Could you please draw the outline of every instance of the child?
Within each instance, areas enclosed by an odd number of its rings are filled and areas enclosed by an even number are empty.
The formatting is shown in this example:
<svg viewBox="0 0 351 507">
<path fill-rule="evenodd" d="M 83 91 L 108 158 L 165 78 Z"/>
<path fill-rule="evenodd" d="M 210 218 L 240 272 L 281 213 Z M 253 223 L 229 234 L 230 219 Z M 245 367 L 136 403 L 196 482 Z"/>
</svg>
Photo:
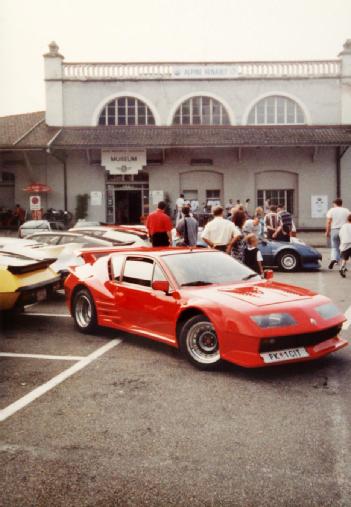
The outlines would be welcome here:
<svg viewBox="0 0 351 507">
<path fill-rule="evenodd" d="M 348 260 L 351 256 L 351 214 L 349 214 L 347 218 L 347 222 L 341 226 L 339 233 L 340 241 L 340 251 L 342 260 L 340 270 L 340 274 L 344 279 L 346 276 L 346 264 Z"/>
<path fill-rule="evenodd" d="M 252 233 L 247 235 L 245 239 L 246 245 L 244 251 L 243 261 L 246 265 L 259 274 L 263 277 L 264 276 L 263 263 L 263 258 L 261 253 L 257 246 L 258 244 L 258 240 L 255 234 Z"/>
</svg>

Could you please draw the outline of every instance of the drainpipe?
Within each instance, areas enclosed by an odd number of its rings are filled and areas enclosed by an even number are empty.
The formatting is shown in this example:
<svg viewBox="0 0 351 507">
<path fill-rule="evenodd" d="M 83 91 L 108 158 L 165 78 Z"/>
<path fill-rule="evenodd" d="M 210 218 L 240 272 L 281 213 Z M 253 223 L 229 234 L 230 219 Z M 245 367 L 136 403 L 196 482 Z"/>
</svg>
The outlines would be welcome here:
<svg viewBox="0 0 351 507">
<path fill-rule="evenodd" d="M 63 169 L 63 181 L 64 201 L 64 211 L 67 211 L 68 206 L 67 189 L 67 156 L 65 153 L 61 156 L 59 156 L 53 151 L 49 148 L 46 151 L 60 162 L 62 163 Z"/>
<path fill-rule="evenodd" d="M 339 145 L 336 149 L 336 195 L 337 197 L 341 197 L 341 160 L 344 155 L 348 149 L 349 147 L 350 146 L 346 146 L 343 150 Z"/>
</svg>

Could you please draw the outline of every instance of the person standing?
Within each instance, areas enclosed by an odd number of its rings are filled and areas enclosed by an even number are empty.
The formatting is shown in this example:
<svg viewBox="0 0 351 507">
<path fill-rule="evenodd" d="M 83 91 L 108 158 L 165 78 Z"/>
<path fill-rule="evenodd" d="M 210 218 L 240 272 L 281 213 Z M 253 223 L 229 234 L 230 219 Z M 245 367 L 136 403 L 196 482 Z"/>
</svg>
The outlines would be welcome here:
<svg viewBox="0 0 351 507">
<path fill-rule="evenodd" d="M 243 263 L 243 258 L 245 245 L 243 228 L 246 221 L 246 212 L 242 209 L 238 209 L 233 213 L 232 221 L 236 229 L 236 234 L 227 248 L 227 252 L 233 257 Z"/>
<path fill-rule="evenodd" d="M 235 226 L 232 221 L 224 219 L 223 215 L 224 209 L 220 206 L 216 206 L 213 210 L 214 219 L 207 223 L 204 229 L 201 238 L 207 243 L 209 247 L 218 249 L 224 252 L 228 249 L 227 248 L 231 243 L 235 236 L 241 233 L 239 232 Z"/>
<path fill-rule="evenodd" d="M 243 253 L 243 263 L 254 271 L 255 271 L 263 277 L 264 275 L 263 262 L 263 258 L 261 253 L 258 247 L 258 240 L 255 234 L 251 233 L 246 236 L 245 240 L 246 244 Z"/>
<path fill-rule="evenodd" d="M 334 265 L 340 261 L 340 240 L 339 233 L 342 226 L 347 222 L 350 211 L 346 208 L 342 206 L 343 202 L 341 198 L 336 198 L 333 202 L 333 206 L 327 213 L 326 230 L 325 234 L 327 238 L 330 238 L 331 244 L 331 259 L 328 268 L 333 269 Z"/>
<path fill-rule="evenodd" d="M 198 221 L 192 216 L 190 216 L 190 210 L 189 206 L 183 206 L 182 211 L 184 218 L 179 221 L 176 227 L 177 234 L 183 239 L 183 246 L 196 246 L 197 242 L 198 232 Z"/>
<path fill-rule="evenodd" d="M 342 260 L 340 270 L 340 274 L 344 279 L 346 276 L 346 264 L 348 260 L 351 256 L 351 214 L 349 214 L 347 218 L 347 222 L 341 226 L 339 233 L 340 243 L 340 254 Z"/>
<path fill-rule="evenodd" d="M 184 196 L 184 195 L 182 192 L 177 199 L 176 202 L 176 224 L 183 218 L 182 209 L 185 203 Z"/>
<path fill-rule="evenodd" d="M 269 213 L 266 214 L 264 223 L 267 235 L 267 237 L 269 240 L 273 239 L 273 235 L 275 232 L 278 226 L 277 206 L 275 205 L 271 205 L 269 209 Z"/>
<path fill-rule="evenodd" d="M 163 200 L 158 203 L 158 208 L 153 212 L 149 214 L 146 221 L 146 225 L 151 242 L 153 247 L 165 246 L 168 247 L 172 242 L 172 233 L 171 233 L 173 226 L 172 222 L 169 216 L 165 212 L 166 204 Z"/>
<path fill-rule="evenodd" d="M 276 239 L 278 241 L 286 242 L 290 242 L 290 237 L 292 229 L 292 215 L 286 210 L 284 205 L 280 204 L 277 208 L 278 224 L 276 231 L 272 234 L 272 239 Z"/>
</svg>

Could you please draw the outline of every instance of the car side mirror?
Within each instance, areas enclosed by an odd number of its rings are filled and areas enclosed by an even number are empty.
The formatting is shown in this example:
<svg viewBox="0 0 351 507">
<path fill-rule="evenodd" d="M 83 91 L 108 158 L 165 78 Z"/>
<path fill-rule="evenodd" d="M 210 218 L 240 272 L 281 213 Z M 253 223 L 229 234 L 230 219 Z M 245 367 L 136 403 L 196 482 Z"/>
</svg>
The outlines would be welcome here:
<svg viewBox="0 0 351 507">
<path fill-rule="evenodd" d="M 152 288 L 153 290 L 157 290 L 165 292 L 167 295 L 169 291 L 169 282 L 166 280 L 157 280 L 152 282 Z"/>
<path fill-rule="evenodd" d="M 264 279 L 269 280 L 273 279 L 273 274 L 274 276 L 273 270 L 265 270 L 264 273 Z"/>
</svg>

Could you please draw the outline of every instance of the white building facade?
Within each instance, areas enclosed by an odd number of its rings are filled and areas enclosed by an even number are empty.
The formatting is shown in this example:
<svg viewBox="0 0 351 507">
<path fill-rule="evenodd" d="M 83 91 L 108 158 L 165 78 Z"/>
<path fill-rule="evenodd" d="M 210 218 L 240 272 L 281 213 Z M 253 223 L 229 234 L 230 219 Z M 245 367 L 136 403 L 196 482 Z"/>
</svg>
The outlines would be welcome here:
<svg viewBox="0 0 351 507">
<path fill-rule="evenodd" d="M 351 87 L 351 40 L 347 40 L 336 60 L 283 62 L 111 63 L 65 63 L 55 43 L 50 44 L 48 53 L 44 55 L 46 94 L 46 112 L 0 118 L 0 207 L 13 205 L 18 202 L 25 206 L 29 196 L 22 190 L 31 182 L 47 183 L 53 190 L 42 198 L 44 207 L 64 208 L 74 211 L 78 194 L 89 194 L 89 219 L 112 223 L 138 223 L 141 216 L 153 209 L 162 197 L 169 199 L 172 209 L 180 192 L 188 199 L 199 202 L 200 208 L 215 199 L 226 205 L 229 199 L 243 201 L 249 197 L 252 211 L 267 199 L 284 203 L 294 215 L 299 228 L 311 229 L 324 227 L 325 210 L 336 196 L 342 196 L 346 206 L 351 207 L 350 179 L 351 175 Z"/>
</svg>

